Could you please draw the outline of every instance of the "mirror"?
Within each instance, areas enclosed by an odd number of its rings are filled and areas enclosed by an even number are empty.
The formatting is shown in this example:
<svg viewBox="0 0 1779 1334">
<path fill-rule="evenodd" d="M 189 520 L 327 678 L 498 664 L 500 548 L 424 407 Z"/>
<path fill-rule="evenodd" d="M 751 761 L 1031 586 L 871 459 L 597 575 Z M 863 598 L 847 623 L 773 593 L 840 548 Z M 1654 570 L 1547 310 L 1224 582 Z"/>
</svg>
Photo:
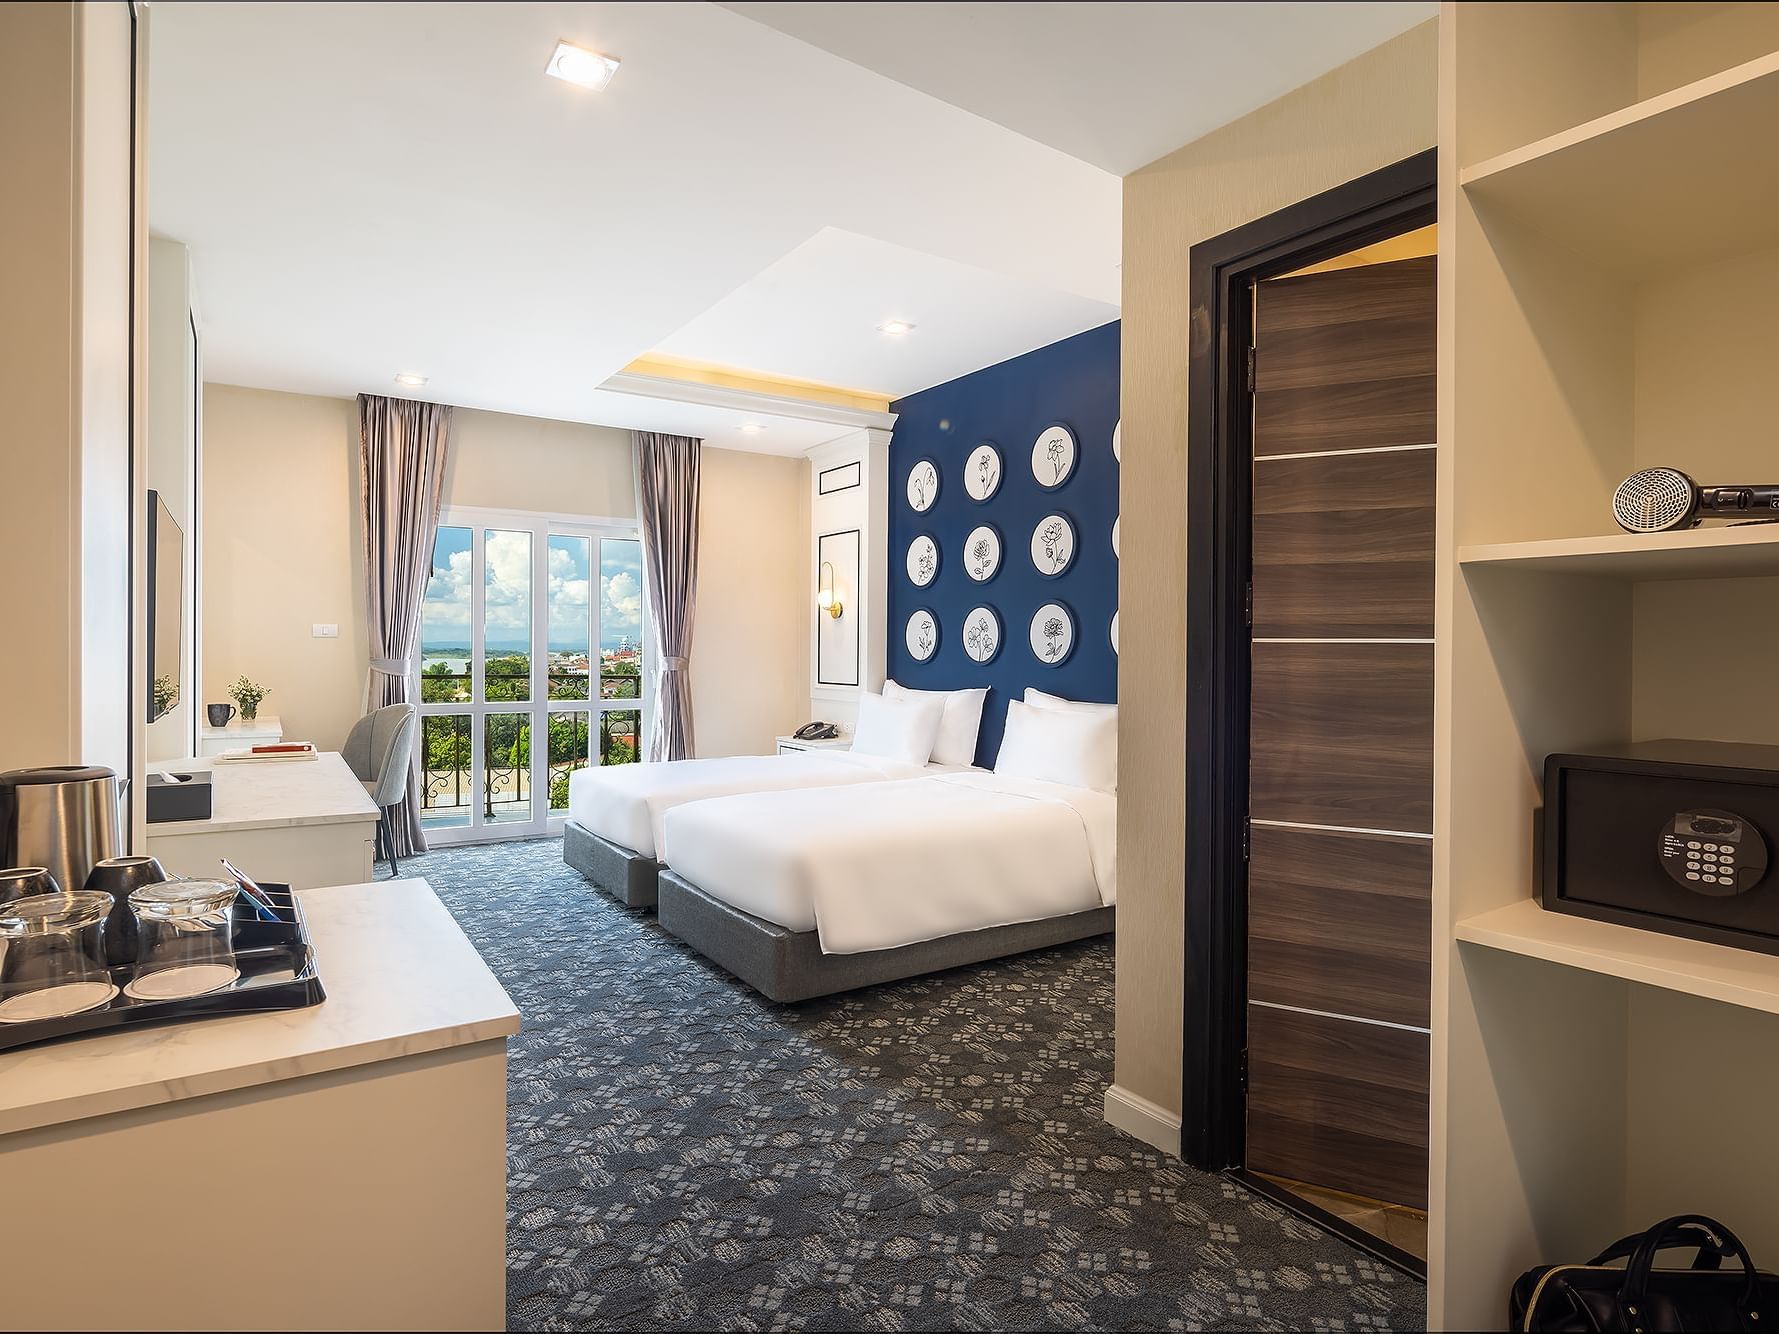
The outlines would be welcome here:
<svg viewBox="0 0 1779 1334">
<path fill-rule="evenodd" d="M 148 722 L 155 722 L 178 704 L 182 670 L 181 653 L 182 637 L 183 534 L 158 491 L 148 492 L 146 611 Z"/>
</svg>

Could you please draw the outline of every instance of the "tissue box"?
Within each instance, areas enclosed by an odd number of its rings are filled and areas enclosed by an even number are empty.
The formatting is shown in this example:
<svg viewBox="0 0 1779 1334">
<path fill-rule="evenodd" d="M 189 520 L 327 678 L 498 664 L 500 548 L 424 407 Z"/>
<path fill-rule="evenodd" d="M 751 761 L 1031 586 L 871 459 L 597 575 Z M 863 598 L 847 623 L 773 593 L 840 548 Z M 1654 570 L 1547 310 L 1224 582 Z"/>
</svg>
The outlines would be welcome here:
<svg viewBox="0 0 1779 1334">
<path fill-rule="evenodd" d="M 212 814 L 212 784 L 209 772 L 165 775 L 151 771 L 147 776 L 146 801 L 146 820 L 150 823 L 208 820 Z"/>
</svg>

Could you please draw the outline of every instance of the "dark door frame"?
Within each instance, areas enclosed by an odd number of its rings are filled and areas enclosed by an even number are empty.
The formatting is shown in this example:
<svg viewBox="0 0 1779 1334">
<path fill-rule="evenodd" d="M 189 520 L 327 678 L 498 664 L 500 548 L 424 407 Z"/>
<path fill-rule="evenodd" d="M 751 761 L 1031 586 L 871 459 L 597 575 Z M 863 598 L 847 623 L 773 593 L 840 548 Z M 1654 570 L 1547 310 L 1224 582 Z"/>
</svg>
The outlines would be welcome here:
<svg viewBox="0 0 1779 1334">
<path fill-rule="evenodd" d="M 1252 345 L 1251 284 L 1433 222 L 1436 218 L 1437 152 L 1430 149 L 1191 247 L 1187 521 L 1187 726 L 1182 1158 L 1196 1167 L 1218 1171 L 1243 1165 L 1245 1155 L 1246 887 L 1250 685 L 1249 612 L 1252 421 L 1248 350 Z"/>
</svg>

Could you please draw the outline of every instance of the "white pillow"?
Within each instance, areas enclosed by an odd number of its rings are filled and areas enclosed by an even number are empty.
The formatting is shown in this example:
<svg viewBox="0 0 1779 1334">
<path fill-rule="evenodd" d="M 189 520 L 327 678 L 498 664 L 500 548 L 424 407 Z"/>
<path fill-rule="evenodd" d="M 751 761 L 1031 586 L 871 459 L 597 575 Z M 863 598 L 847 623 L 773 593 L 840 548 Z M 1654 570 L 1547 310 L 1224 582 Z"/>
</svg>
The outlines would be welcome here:
<svg viewBox="0 0 1779 1334">
<path fill-rule="evenodd" d="M 973 765 L 987 688 L 971 688 L 948 691 L 930 691 L 907 688 L 891 680 L 885 682 L 883 694 L 886 699 L 917 698 L 940 698 L 943 702 L 943 716 L 930 761 L 941 764 Z"/>
<path fill-rule="evenodd" d="M 930 760 L 943 715 L 943 700 L 939 698 L 886 699 L 883 695 L 865 693 L 860 696 L 851 751 L 900 760 L 925 766 Z"/>
<path fill-rule="evenodd" d="M 1034 779 L 1112 793 L 1117 789 L 1117 727 L 1114 715 L 1036 707 L 1019 701 L 1010 701 L 1004 734 L 994 771 L 1001 776 Z"/>
<path fill-rule="evenodd" d="M 1024 693 L 1024 702 L 1036 708 L 1057 711 L 1070 711 L 1116 717 L 1117 704 L 1077 701 L 1043 692 L 1029 686 Z"/>
</svg>

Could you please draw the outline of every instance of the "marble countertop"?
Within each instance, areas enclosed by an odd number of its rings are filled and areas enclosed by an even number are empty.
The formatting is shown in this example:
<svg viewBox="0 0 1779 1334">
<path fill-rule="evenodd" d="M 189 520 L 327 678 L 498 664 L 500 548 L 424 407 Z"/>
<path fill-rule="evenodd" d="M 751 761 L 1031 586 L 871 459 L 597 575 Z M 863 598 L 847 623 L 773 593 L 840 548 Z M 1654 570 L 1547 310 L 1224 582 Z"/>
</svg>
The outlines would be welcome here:
<svg viewBox="0 0 1779 1334">
<path fill-rule="evenodd" d="M 171 835 L 376 821 L 379 810 L 339 753 L 322 751 L 314 761 L 220 762 L 214 757 L 196 757 L 158 763 L 152 767 L 178 773 L 211 772 L 213 813 L 209 820 L 154 823 L 146 827 L 149 840 Z"/>
<path fill-rule="evenodd" d="M 307 1009 L 187 1022 L 76 1040 L 0 1054 L 0 1135 L 481 1042 L 518 1033 L 521 1019 L 513 1003 L 425 879 L 408 879 L 300 891 L 327 1000 Z"/>
</svg>

